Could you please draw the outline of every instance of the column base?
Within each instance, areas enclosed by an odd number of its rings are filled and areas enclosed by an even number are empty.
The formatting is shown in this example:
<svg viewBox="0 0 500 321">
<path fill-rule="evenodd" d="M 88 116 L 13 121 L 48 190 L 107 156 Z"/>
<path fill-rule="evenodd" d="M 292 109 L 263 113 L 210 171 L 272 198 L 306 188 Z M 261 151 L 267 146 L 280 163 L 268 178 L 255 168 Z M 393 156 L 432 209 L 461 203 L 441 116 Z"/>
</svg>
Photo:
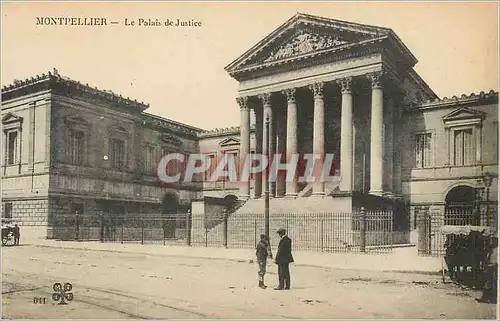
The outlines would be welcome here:
<svg viewBox="0 0 500 321">
<path fill-rule="evenodd" d="M 287 199 L 293 199 L 297 198 L 298 194 L 296 193 L 288 193 L 290 194 L 285 194 L 284 198 Z"/>
<path fill-rule="evenodd" d="M 324 192 L 313 192 L 311 195 L 311 197 L 316 198 L 322 198 L 326 195 L 325 194 Z"/>
</svg>

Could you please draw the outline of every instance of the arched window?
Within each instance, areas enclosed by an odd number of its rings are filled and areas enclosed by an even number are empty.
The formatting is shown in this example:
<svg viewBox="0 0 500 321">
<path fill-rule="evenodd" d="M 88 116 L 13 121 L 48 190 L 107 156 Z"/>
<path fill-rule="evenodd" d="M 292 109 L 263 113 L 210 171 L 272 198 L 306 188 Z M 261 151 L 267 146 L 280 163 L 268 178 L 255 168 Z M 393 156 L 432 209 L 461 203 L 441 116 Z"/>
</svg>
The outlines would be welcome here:
<svg viewBox="0 0 500 321">
<path fill-rule="evenodd" d="M 469 186 L 461 185 L 455 187 L 447 193 L 445 201 L 445 225 L 480 225 L 480 220 L 476 205 L 476 189 Z"/>
</svg>

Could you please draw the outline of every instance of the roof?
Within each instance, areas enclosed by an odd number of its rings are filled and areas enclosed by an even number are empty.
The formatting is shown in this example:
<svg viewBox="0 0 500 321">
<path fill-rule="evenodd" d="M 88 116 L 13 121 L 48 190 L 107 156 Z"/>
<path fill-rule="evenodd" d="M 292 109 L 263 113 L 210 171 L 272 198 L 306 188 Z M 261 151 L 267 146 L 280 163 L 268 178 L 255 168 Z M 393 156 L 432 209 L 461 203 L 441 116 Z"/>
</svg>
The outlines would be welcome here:
<svg viewBox="0 0 500 321">
<path fill-rule="evenodd" d="M 37 85 L 43 84 L 46 89 L 51 89 L 58 84 L 68 87 L 79 92 L 87 93 L 108 101 L 119 104 L 126 107 L 136 108 L 142 111 L 146 110 L 150 105 L 143 102 L 139 102 L 128 97 L 124 97 L 120 94 L 117 94 L 110 90 L 105 90 L 90 86 L 88 83 L 84 84 L 78 81 L 60 75 L 57 69 L 53 68 L 53 72 L 44 73 L 24 80 L 15 80 L 14 83 L 2 88 L 2 100 L 7 100 L 12 99 L 20 95 L 25 95 L 30 92 L 30 88 L 34 92 L 38 91 L 39 89 Z"/>
<path fill-rule="evenodd" d="M 489 102 L 498 103 L 498 92 L 491 90 L 485 94 L 484 90 L 477 94 L 472 92 L 470 95 L 463 94 L 459 97 L 454 95 L 450 98 L 447 97 L 424 101 L 414 107 L 413 109 L 420 109 L 435 108 L 453 106 L 458 104 L 463 105 L 477 103 L 481 102 L 482 103 Z"/>
</svg>

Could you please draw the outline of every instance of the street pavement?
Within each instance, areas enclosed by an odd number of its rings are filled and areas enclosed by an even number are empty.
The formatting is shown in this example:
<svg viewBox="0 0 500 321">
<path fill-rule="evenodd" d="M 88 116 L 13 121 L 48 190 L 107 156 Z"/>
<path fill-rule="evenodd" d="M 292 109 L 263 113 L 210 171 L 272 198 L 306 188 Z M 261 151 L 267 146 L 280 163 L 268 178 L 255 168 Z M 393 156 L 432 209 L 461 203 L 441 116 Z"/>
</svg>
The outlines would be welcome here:
<svg viewBox="0 0 500 321">
<path fill-rule="evenodd" d="M 294 251 L 293 254 L 297 265 L 304 266 L 314 266 L 341 269 L 415 273 L 430 274 L 439 274 L 442 267 L 442 258 L 418 256 L 416 247 L 405 247 L 403 248 L 395 248 L 390 252 L 373 254 L 355 253 L 333 253 L 306 251 Z M 150 244 L 130 243 L 126 244 L 114 243 L 86 242 L 61 241 L 42 239 L 32 239 L 24 243 L 41 247 L 48 247 L 89 250 L 107 252 L 139 253 L 153 255 L 204 258 L 240 261 L 248 261 L 253 260 L 255 255 L 253 249 L 229 249 L 218 247 L 189 246 L 176 244 Z"/>
<path fill-rule="evenodd" d="M 236 258 L 217 258 L 176 255 L 173 250 L 164 254 L 144 253 L 146 248 L 155 248 L 155 246 L 142 246 L 142 253 L 137 250 L 121 251 L 85 248 L 85 243 L 74 243 L 70 246 L 26 245 L 2 248 L 2 284 L 3 318 L 137 318 L 186 319 L 219 318 L 267 319 L 336 318 L 454 318 L 494 319 L 497 306 L 475 302 L 480 293 L 463 290 L 450 283 L 443 284 L 440 275 L 370 271 L 299 265 L 291 265 L 292 289 L 288 291 L 274 291 L 271 287 L 265 290 L 257 288 L 257 266 L 252 260 Z M 66 305 L 60 305 L 52 300 L 54 282 L 72 283 L 73 300 Z M 277 267 L 269 261 L 266 283 L 270 286 L 275 286 Z M 35 298 L 40 302 L 45 297 L 45 304 L 34 303 Z M 75 244 L 80 244 L 81 248 L 75 248 Z M 156 246 L 158 252 L 162 246 Z"/>
</svg>

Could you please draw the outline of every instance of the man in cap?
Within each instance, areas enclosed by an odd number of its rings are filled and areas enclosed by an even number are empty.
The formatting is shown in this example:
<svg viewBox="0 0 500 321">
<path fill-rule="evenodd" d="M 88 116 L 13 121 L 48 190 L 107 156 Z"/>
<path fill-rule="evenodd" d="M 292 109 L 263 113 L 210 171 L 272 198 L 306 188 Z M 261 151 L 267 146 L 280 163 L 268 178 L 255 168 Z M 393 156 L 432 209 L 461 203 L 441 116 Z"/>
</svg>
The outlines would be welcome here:
<svg viewBox="0 0 500 321">
<path fill-rule="evenodd" d="M 290 238 L 286 234 L 286 230 L 283 228 L 281 228 L 276 231 L 280 237 L 278 248 L 275 259 L 275 262 L 278 266 L 278 271 L 279 285 L 274 290 L 286 290 L 290 289 L 290 277 L 289 264 L 295 261 L 294 260 L 291 252 L 292 248 L 292 242 Z"/>
<path fill-rule="evenodd" d="M 269 247 L 269 238 L 264 234 L 260 234 L 260 241 L 256 247 L 256 253 L 257 261 L 259 269 L 258 271 L 259 283 L 259 288 L 265 289 L 266 287 L 264 280 L 264 278 L 266 271 L 267 259 L 268 257 L 272 259 L 272 255 L 271 251 Z"/>
</svg>

